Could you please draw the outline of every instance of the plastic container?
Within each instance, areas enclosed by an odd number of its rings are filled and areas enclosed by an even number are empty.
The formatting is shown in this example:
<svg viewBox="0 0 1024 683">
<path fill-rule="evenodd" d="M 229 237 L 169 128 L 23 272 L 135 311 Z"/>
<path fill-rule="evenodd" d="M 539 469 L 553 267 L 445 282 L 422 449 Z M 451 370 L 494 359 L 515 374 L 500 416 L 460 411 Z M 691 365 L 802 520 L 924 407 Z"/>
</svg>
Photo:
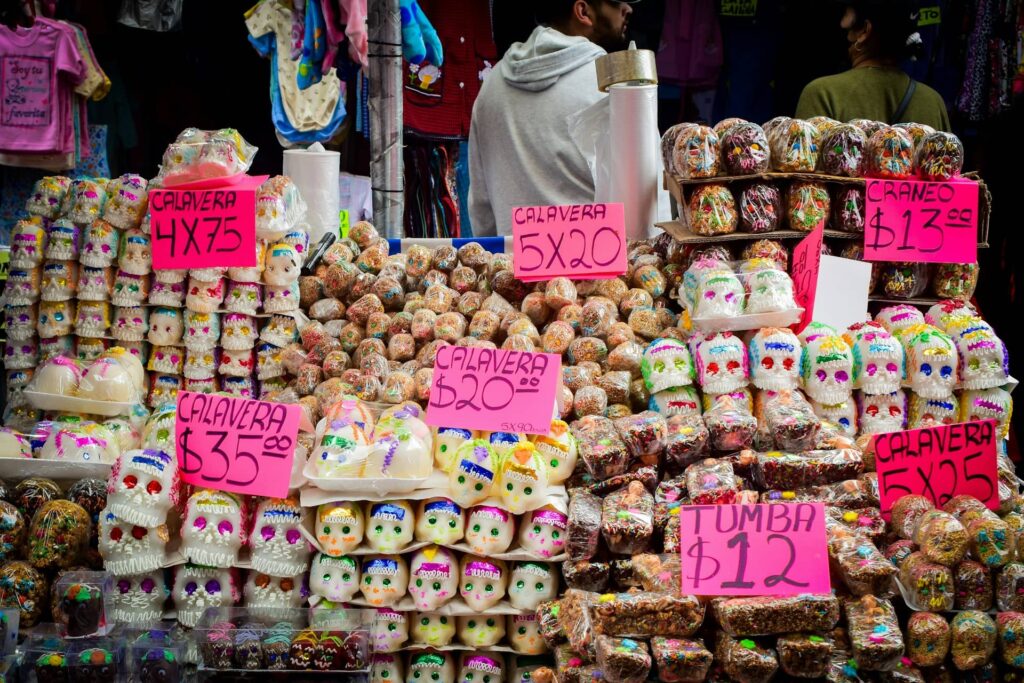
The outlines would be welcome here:
<svg viewBox="0 0 1024 683">
<path fill-rule="evenodd" d="M 64 574 L 57 580 L 53 590 L 54 599 L 53 612 L 60 635 L 69 638 L 76 638 L 105 635 L 113 628 L 113 624 L 108 618 L 105 597 L 113 592 L 113 576 L 106 572 L 72 571 Z"/>
</svg>

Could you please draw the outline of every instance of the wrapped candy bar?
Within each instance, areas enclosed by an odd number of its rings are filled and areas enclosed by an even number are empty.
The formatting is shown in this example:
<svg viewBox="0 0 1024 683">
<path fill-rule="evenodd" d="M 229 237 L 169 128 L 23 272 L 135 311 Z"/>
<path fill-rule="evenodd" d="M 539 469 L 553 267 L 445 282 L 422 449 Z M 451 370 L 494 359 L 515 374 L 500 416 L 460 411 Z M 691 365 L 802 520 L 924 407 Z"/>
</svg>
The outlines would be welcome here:
<svg viewBox="0 0 1024 683">
<path fill-rule="evenodd" d="M 1003 663 L 1018 669 L 1024 668 L 1024 640 L 1021 636 L 1024 631 L 1024 614 L 1017 612 L 1002 612 L 996 616 L 997 637 L 999 652 Z"/>
<path fill-rule="evenodd" d="M 611 683 L 641 683 L 646 680 L 651 667 L 651 657 L 646 643 L 628 638 L 617 638 L 601 635 L 596 638 L 596 661 L 604 675 L 605 679 Z"/>
<path fill-rule="evenodd" d="M 894 608 L 888 600 L 867 595 L 853 601 L 847 602 L 845 608 L 852 653 L 854 660 L 860 668 L 871 671 L 890 671 L 899 664 L 904 651 L 904 642 Z"/>
<path fill-rule="evenodd" d="M 621 637 L 651 637 L 657 635 L 686 638 L 692 636 L 703 623 L 704 609 L 695 596 L 677 596 L 661 593 L 640 592 L 598 595 L 590 609 L 594 631 L 599 634 Z"/>
<path fill-rule="evenodd" d="M 891 527 L 903 539 L 912 540 L 919 520 L 928 512 L 934 509 L 934 504 L 926 497 L 919 495 L 906 495 L 900 497 L 893 505 L 891 511 Z"/>
<path fill-rule="evenodd" d="M 974 610 L 987 611 L 993 608 L 994 592 L 992 574 L 988 567 L 978 562 L 970 560 L 964 560 L 954 568 L 955 610 Z"/>
<path fill-rule="evenodd" d="M 827 524 L 836 523 L 828 528 L 840 525 L 846 529 L 859 535 L 864 536 L 877 543 L 886 535 L 886 522 L 877 508 L 863 508 L 855 510 L 845 510 L 832 507 L 825 510 L 828 516 Z"/>
<path fill-rule="evenodd" d="M 701 417 L 697 416 L 689 416 L 675 415 L 668 418 L 666 422 L 667 435 L 665 442 L 665 458 L 667 463 L 678 468 L 685 468 L 705 455 L 710 434 Z"/>
<path fill-rule="evenodd" d="M 687 491 L 692 502 L 699 505 L 714 504 L 728 504 L 734 502 L 739 485 L 731 465 L 726 461 L 710 458 L 689 466 L 686 471 Z"/>
<path fill-rule="evenodd" d="M 573 493 L 570 498 L 566 531 L 567 536 L 566 549 L 570 559 L 574 561 L 589 560 L 597 553 L 601 529 L 602 504 L 601 499 L 589 492 L 582 491 Z"/>
<path fill-rule="evenodd" d="M 912 553 L 899 564 L 899 580 L 909 596 L 907 601 L 919 608 L 935 611 L 950 611 L 954 604 L 954 586 L 952 572 L 948 567 L 929 561 L 922 552 L 918 551 Z"/>
<path fill-rule="evenodd" d="M 918 296 L 926 290 L 928 283 L 928 273 L 927 264 L 901 262 L 885 263 L 880 273 L 879 278 L 882 293 L 888 298 L 897 299 L 910 299 Z"/>
<path fill-rule="evenodd" d="M 757 419 L 747 411 L 743 410 L 730 396 L 719 397 L 711 409 L 706 412 L 704 416 L 705 424 L 709 432 L 711 446 L 714 451 L 727 453 L 741 450 L 750 446 L 757 430 Z"/>
<path fill-rule="evenodd" d="M 773 185 L 762 183 L 755 183 L 741 189 L 738 199 L 739 221 L 739 229 L 743 232 L 755 234 L 778 230 L 783 213 L 782 196 L 778 188 Z"/>
<path fill-rule="evenodd" d="M 675 639 L 657 636 L 651 639 L 651 648 L 659 679 L 663 683 L 699 683 L 705 680 L 712 664 L 713 658 L 712 654 L 705 646 L 702 640 Z"/>
<path fill-rule="evenodd" d="M 833 650 L 833 644 L 830 638 L 812 634 L 795 633 L 781 636 L 777 639 L 776 647 L 781 668 L 786 674 L 798 678 L 819 678 L 824 677 L 830 667 Z"/>
<path fill-rule="evenodd" d="M 796 454 L 777 451 L 757 454 L 754 476 L 759 485 L 771 489 L 789 489 L 802 487 L 823 485 L 854 478 L 862 472 L 863 468 L 860 452 L 854 449 L 835 449 L 837 450 L 810 451 Z"/>
<path fill-rule="evenodd" d="M 654 498 L 641 483 L 636 481 L 608 495 L 603 501 L 601 529 L 605 542 L 612 552 L 627 554 L 643 552 L 649 544 L 654 531 L 653 522 Z"/>
<path fill-rule="evenodd" d="M 828 537 L 828 545 L 830 565 L 853 595 L 868 595 L 889 596 L 892 592 L 892 579 L 897 570 L 893 563 L 884 557 L 870 540 L 859 534 L 852 533 L 845 529 L 831 528 Z"/>
<path fill-rule="evenodd" d="M 951 635 L 950 627 L 947 621 L 941 615 L 929 612 L 916 612 L 910 616 L 907 625 L 907 655 L 916 666 L 929 667 L 939 665 L 944 661 L 949 650 Z"/>
<path fill-rule="evenodd" d="M 973 610 L 957 613 L 951 623 L 951 653 L 954 665 L 961 671 L 975 669 L 989 662 L 995 652 L 997 631 L 995 622 L 984 612 Z"/>
<path fill-rule="evenodd" d="M 595 635 L 593 627 L 591 608 L 599 596 L 595 593 L 569 588 L 562 598 L 558 618 L 570 646 L 573 651 L 581 655 L 588 655 L 593 652 Z"/>
<path fill-rule="evenodd" d="M 714 659 L 720 664 L 731 679 L 743 683 L 768 683 L 778 670 L 778 662 L 776 654 L 773 650 L 761 646 L 751 639 L 737 640 L 724 633 L 718 632 Z"/>
<path fill-rule="evenodd" d="M 1024 564 L 1017 562 L 1011 562 L 1003 567 L 996 576 L 995 595 L 997 608 L 1001 611 L 1024 611 Z"/>
<path fill-rule="evenodd" d="M 661 592 L 680 596 L 681 586 L 681 565 L 680 556 L 676 553 L 668 553 L 663 555 L 648 554 L 634 555 L 633 560 L 633 569 L 644 590 L 650 592 Z"/>
<path fill-rule="evenodd" d="M 624 487 L 635 481 L 641 483 L 650 491 L 656 490 L 658 480 L 657 468 L 650 466 L 644 466 L 610 478 L 590 484 L 587 490 L 597 496 L 604 496 L 611 492 Z"/>
<path fill-rule="evenodd" d="M 561 608 L 560 600 L 542 601 L 538 606 L 536 612 L 540 635 L 548 647 L 552 649 L 566 640 L 565 632 L 559 620 L 559 615 Z"/>
<path fill-rule="evenodd" d="M 779 634 L 804 631 L 827 631 L 835 627 L 840 617 L 839 601 L 832 595 L 803 594 L 783 597 L 749 597 L 722 599 L 714 602 L 715 615 L 722 629 L 728 634 L 741 637 Z"/>
<path fill-rule="evenodd" d="M 600 562 L 587 560 L 579 561 L 569 560 L 563 563 L 562 572 L 566 585 L 570 588 L 584 591 L 599 592 L 605 591 L 610 580 L 610 565 L 606 562 Z"/>
<path fill-rule="evenodd" d="M 768 399 L 765 405 L 763 417 L 776 445 L 779 449 L 791 451 L 803 451 L 813 448 L 820 428 L 820 421 L 814 414 L 812 407 L 801 394 L 786 390 L 782 390 L 774 397 Z M 816 482 L 815 484 L 829 483 L 833 480 Z M 860 472 L 856 473 L 843 479 L 856 477 Z M 773 486 L 769 488 L 783 488 Z"/>
<path fill-rule="evenodd" d="M 922 515 L 918 521 L 912 538 L 929 561 L 951 567 L 960 562 L 966 554 L 968 547 L 968 536 L 963 526 L 951 514 L 938 510 L 929 510 Z"/>
<path fill-rule="evenodd" d="M 661 454 L 664 449 L 667 435 L 667 425 L 664 416 L 654 411 L 644 411 L 639 413 L 615 420 L 614 425 L 619 435 L 633 457 L 648 465 L 657 465 Z"/>
<path fill-rule="evenodd" d="M 611 420 L 602 416 L 594 415 L 587 415 L 572 423 L 571 430 L 578 442 L 579 455 L 588 471 L 598 480 L 603 480 L 626 471 L 629 461 L 629 454 L 626 446 L 619 437 Z"/>
<path fill-rule="evenodd" d="M 698 186 L 693 192 L 688 203 L 687 219 L 692 232 L 698 235 L 709 236 L 732 233 L 736 231 L 738 223 L 737 209 L 735 199 L 727 186 L 713 183 Z"/>
</svg>

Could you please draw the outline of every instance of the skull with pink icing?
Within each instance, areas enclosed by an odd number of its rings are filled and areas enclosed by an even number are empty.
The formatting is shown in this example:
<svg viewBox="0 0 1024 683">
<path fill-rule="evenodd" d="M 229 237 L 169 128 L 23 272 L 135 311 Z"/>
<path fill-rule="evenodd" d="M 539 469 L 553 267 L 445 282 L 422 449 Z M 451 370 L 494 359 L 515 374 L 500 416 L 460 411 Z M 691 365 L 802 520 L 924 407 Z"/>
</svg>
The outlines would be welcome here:
<svg viewBox="0 0 1024 683">
<path fill-rule="evenodd" d="M 409 592 L 413 599 L 416 609 L 424 611 L 433 611 L 438 609 L 458 594 L 459 568 L 455 555 L 449 549 L 432 545 L 421 549 L 414 554 L 410 566 L 410 579 Z"/>
<path fill-rule="evenodd" d="M 505 552 L 509 547 L 514 537 L 515 519 L 508 511 L 497 507 L 489 506 L 477 506 L 468 510 L 466 525 L 465 542 L 474 553 L 487 556 Z"/>
<path fill-rule="evenodd" d="M 483 612 L 494 606 L 505 596 L 508 580 L 508 573 L 505 563 L 499 560 L 494 560 L 474 555 L 465 555 L 462 559 L 460 569 L 460 594 L 469 607 L 478 612 Z"/>
<path fill-rule="evenodd" d="M 95 220 L 89 224 L 84 231 L 82 248 L 79 259 L 82 265 L 99 268 L 104 268 L 112 266 L 117 256 L 120 233 L 113 226 L 102 220 Z"/>
<path fill-rule="evenodd" d="M 301 530 L 306 521 L 306 509 L 302 507 L 295 496 L 283 499 L 271 498 L 261 500 L 256 509 L 254 526 L 250 538 L 249 544 L 252 550 L 251 564 L 254 570 L 275 576 L 296 576 L 302 573 L 308 565 L 312 550 Z"/>
<path fill-rule="evenodd" d="M 38 267 L 43 262 L 47 235 L 41 219 L 19 220 L 11 230 L 10 259 L 10 267 L 26 269 Z"/>
<path fill-rule="evenodd" d="M 537 557 L 546 559 L 560 555 L 565 552 L 565 546 L 566 528 L 568 519 L 566 515 L 549 505 L 528 514 L 524 519 L 520 527 L 519 536 L 519 546 L 524 550 Z"/>
<path fill-rule="evenodd" d="M 211 489 L 199 489 L 189 497 L 182 527 L 182 551 L 190 562 L 215 567 L 229 567 L 237 565 L 239 552 L 245 539 L 243 524 L 245 517 L 242 502 L 238 497 L 230 493 Z"/>
<path fill-rule="evenodd" d="M 502 660 L 498 657 L 487 654 L 475 653 L 467 653 L 462 656 L 460 671 L 456 679 L 457 683 L 504 683 Z"/>
<path fill-rule="evenodd" d="M 396 611 L 390 608 L 379 608 L 375 610 L 371 630 L 371 645 L 375 653 L 390 653 L 399 651 L 409 638 L 409 626 L 406 613 Z"/>
<path fill-rule="evenodd" d="M 868 394 L 890 394 L 900 389 L 903 380 L 905 369 L 904 349 L 898 340 L 885 330 L 873 325 L 866 325 L 855 331 L 851 329 L 845 337 L 852 348 L 854 387 Z"/>
</svg>

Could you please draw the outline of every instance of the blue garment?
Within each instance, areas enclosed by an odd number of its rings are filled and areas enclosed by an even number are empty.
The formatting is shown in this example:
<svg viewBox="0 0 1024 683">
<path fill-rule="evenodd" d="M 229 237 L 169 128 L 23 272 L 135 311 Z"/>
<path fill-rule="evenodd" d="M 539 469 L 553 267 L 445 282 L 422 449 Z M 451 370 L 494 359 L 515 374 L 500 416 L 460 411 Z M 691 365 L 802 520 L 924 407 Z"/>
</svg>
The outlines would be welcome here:
<svg viewBox="0 0 1024 683">
<path fill-rule="evenodd" d="M 316 1 L 305 2 L 305 29 L 304 38 L 296 75 L 298 88 L 304 90 L 321 81 L 323 77 L 324 59 L 326 52 L 326 38 L 325 21 L 320 3 Z"/>
<path fill-rule="evenodd" d="M 472 237 L 473 233 L 468 204 L 468 199 L 470 182 L 469 167 L 469 145 L 468 141 L 459 142 L 458 155 L 456 163 L 456 186 L 458 197 L 460 224 L 460 234 L 464 237 Z"/>
</svg>

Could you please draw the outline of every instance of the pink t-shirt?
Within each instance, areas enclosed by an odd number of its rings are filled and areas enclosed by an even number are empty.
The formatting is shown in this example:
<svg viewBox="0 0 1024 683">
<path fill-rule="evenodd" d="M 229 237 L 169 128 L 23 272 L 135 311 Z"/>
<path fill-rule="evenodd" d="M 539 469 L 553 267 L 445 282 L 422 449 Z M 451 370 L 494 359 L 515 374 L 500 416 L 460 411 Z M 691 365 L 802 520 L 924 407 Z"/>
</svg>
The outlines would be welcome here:
<svg viewBox="0 0 1024 683">
<path fill-rule="evenodd" d="M 64 150 L 72 107 L 71 89 L 85 76 L 85 66 L 74 41 L 69 34 L 51 22 L 36 21 L 32 28 L 0 26 L 0 150 L 18 152 L 55 152 Z"/>
</svg>

